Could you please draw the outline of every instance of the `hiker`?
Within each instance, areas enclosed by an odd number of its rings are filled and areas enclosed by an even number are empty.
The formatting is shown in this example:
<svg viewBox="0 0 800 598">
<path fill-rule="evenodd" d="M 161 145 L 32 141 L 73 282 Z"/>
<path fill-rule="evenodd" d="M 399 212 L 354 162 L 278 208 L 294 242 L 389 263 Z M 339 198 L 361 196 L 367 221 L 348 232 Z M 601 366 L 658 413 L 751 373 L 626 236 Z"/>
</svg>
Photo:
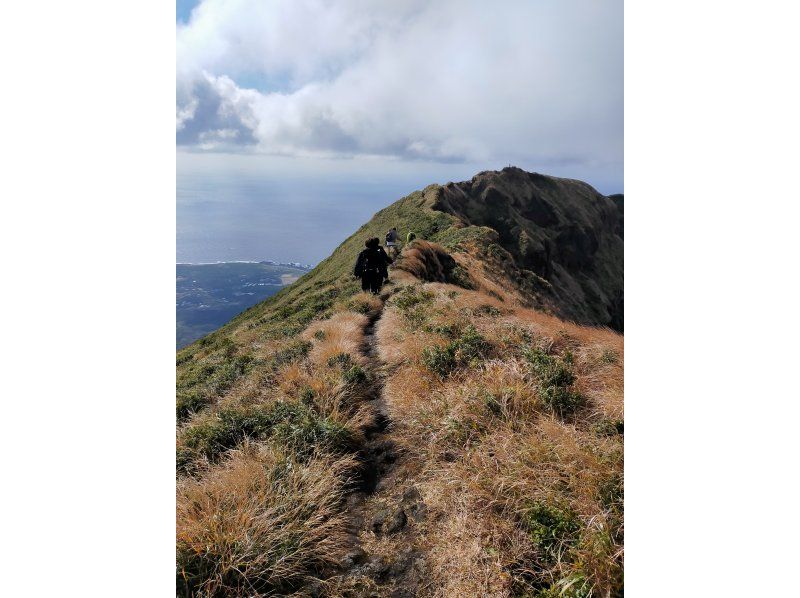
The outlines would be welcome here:
<svg viewBox="0 0 800 598">
<path fill-rule="evenodd" d="M 387 233 L 385 239 L 386 250 L 392 257 L 396 257 L 397 253 L 397 243 L 399 235 L 396 228 L 392 227 Z"/>
<path fill-rule="evenodd" d="M 378 238 L 374 237 L 367 240 L 365 243 L 366 248 L 359 253 L 353 272 L 354 276 L 361 278 L 363 292 L 369 291 L 377 295 L 379 292 L 384 280 L 388 280 L 388 272 L 387 265 L 392 262 L 381 246 Z"/>
<path fill-rule="evenodd" d="M 407 235 L 406 241 L 406 245 L 410 244 L 415 238 L 416 240 L 416 235 L 413 231 L 409 231 Z"/>
</svg>

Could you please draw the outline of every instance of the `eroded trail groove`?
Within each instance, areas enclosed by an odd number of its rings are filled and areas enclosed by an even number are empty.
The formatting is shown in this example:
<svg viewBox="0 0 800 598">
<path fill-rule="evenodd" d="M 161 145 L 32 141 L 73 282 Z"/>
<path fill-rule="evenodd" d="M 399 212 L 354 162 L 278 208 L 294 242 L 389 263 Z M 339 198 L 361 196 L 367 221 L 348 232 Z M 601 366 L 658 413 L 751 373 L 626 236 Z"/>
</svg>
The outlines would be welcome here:
<svg viewBox="0 0 800 598">
<path fill-rule="evenodd" d="M 372 314 L 364 329 L 364 338 L 361 350 L 366 360 L 371 379 L 370 401 L 375 413 L 373 424 L 365 430 L 366 442 L 362 451 L 363 471 L 358 489 L 349 496 L 346 509 L 350 517 L 353 548 L 342 561 L 340 575 L 330 581 L 331 594 L 340 596 L 409 598 L 418 595 L 423 577 L 422 573 L 424 561 L 418 548 L 415 523 L 424 519 L 426 511 L 418 489 L 406 480 L 402 473 L 404 458 L 403 452 L 394 438 L 396 432 L 384 395 L 384 382 L 387 372 L 379 356 L 376 329 L 383 313 L 383 307 L 379 312 Z"/>
</svg>

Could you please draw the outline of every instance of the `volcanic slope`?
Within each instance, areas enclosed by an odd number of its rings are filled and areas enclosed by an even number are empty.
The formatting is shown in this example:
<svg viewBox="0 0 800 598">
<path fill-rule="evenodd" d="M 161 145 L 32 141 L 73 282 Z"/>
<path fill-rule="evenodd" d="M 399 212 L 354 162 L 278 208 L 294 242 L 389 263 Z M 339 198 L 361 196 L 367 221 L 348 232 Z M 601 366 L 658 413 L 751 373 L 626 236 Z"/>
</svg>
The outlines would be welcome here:
<svg viewBox="0 0 800 598">
<path fill-rule="evenodd" d="M 622 196 L 603 197 L 585 183 L 509 169 L 480 173 L 469 182 L 427 187 L 382 210 L 302 279 L 177 354 L 177 594 L 210 596 L 622 596 L 623 545 L 623 354 L 622 319 Z M 417 235 L 391 267 L 390 281 L 379 298 L 362 293 L 350 270 L 365 238 L 382 235 L 391 226 Z"/>
</svg>

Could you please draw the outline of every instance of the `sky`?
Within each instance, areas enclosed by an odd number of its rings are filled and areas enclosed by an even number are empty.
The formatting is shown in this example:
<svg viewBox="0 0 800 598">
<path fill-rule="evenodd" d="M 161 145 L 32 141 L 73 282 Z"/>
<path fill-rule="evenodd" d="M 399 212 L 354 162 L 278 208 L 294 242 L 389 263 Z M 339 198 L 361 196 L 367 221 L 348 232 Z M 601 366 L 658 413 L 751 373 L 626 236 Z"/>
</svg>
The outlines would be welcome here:
<svg viewBox="0 0 800 598">
<path fill-rule="evenodd" d="M 623 17 L 621 0 L 508 0 L 499 4 L 464 0 L 218 0 L 176 1 L 176 140 L 178 152 L 178 260 L 278 259 L 281 252 L 297 256 L 290 261 L 319 261 L 378 209 L 426 184 L 469 179 L 478 172 L 513 164 L 532 171 L 584 180 L 605 193 L 623 192 Z"/>
</svg>

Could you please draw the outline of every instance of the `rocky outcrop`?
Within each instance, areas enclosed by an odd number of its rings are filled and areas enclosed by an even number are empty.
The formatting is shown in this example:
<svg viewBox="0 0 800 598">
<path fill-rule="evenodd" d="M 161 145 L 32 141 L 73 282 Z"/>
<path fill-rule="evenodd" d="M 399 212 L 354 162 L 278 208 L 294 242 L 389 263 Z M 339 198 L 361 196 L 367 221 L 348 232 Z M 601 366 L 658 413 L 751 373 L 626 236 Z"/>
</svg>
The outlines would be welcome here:
<svg viewBox="0 0 800 598">
<path fill-rule="evenodd" d="M 547 176 L 510 167 L 499 171 L 482 172 L 466 182 L 447 184 L 441 188 L 431 208 L 456 216 L 464 226 L 488 227 L 496 231 L 496 247 L 488 247 L 496 254 L 502 255 L 521 288 L 530 287 L 529 281 L 544 279 L 548 284 L 537 286 L 538 300 L 561 316 L 586 324 L 604 325 L 623 331 L 623 195 L 604 196 L 584 182 Z"/>
</svg>

